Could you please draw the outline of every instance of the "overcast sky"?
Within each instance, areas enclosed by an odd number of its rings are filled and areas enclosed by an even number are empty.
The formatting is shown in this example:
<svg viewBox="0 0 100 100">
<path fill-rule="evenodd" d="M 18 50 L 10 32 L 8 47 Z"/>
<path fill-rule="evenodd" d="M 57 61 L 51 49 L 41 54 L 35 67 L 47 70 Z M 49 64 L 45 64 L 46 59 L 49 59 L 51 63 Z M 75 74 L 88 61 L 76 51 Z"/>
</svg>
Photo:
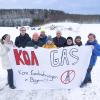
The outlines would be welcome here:
<svg viewBox="0 0 100 100">
<path fill-rule="evenodd" d="M 52 9 L 65 11 L 67 13 L 72 13 L 87 14 L 100 14 L 100 0 L 0 0 L 0 8 L 10 9 L 13 8 L 30 8 L 34 9 L 32 8 L 43 9 Z"/>
</svg>

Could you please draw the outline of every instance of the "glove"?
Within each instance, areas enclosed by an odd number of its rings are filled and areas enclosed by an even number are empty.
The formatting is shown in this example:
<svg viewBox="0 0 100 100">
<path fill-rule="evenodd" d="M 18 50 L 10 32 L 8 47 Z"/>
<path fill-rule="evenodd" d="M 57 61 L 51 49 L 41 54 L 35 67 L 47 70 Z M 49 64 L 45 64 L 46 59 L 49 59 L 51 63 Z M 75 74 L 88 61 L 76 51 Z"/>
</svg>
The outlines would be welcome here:
<svg viewBox="0 0 100 100">
<path fill-rule="evenodd" d="M 39 47 L 36 45 L 34 45 L 34 48 L 37 49 Z"/>
</svg>

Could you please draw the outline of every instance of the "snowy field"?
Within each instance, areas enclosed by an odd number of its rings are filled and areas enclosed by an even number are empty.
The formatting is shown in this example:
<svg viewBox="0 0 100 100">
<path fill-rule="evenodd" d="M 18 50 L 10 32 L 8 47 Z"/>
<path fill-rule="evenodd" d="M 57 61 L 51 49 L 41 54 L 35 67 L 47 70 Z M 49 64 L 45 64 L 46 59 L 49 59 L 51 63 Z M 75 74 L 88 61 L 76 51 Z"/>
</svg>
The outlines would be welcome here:
<svg viewBox="0 0 100 100">
<path fill-rule="evenodd" d="M 92 84 L 88 84 L 86 87 L 82 88 L 77 88 L 73 90 L 37 90 L 30 91 L 14 90 L 10 89 L 7 85 L 5 88 L 5 84 L 7 83 L 6 78 L 7 80 L 7 75 L 6 71 L 2 69 L 1 65 L 1 61 L 0 64 L 0 89 L 2 88 L 4 89 L 0 90 L 0 100 L 77 100 L 75 99 L 82 100 L 100 100 L 100 83 L 99 85 L 100 80 L 99 76 L 100 76 L 100 60 L 99 56 L 97 62 L 92 72 L 92 78 L 93 82 Z M 47 35 L 52 35 L 53 37 L 56 36 L 56 30 L 61 30 L 63 36 L 65 37 L 72 36 L 74 39 L 75 37 L 75 36 L 79 35 L 83 38 L 82 39 L 84 45 L 87 40 L 87 35 L 92 32 L 93 33 L 95 34 L 99 43 L 100 43 L 100 24 L 85 24 L 69 23 L 66 22 L 62 23 L 53 23 L 42 26 L 43 29 L 45 29 Z M 4 27 L 0 27 L 0 38 L 1 38 L 3 34 L 10 34 L 13 41 L 13 43 L 15 39 L 19 34 L 19 30 L 15 28 Z M 28 27 L 27 32 L 30 36 L 32 36 L 34 32 L 41 32 L 38 30 L 31 30 L 31 28 L 29 28 Z M 54 27 L 54 31 L 53 29 Z M 50 30 L 51 29 L 53 30 Z"/>
</svg>

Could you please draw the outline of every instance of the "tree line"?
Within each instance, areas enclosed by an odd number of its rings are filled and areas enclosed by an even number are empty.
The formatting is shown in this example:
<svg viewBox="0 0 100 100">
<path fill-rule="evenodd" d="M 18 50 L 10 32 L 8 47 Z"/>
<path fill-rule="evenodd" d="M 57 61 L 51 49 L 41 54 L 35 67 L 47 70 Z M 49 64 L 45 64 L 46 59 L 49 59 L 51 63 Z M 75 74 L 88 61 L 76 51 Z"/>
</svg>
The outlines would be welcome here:
<svg viewBox="0 0 100 100">
<path fill-rule="evenodd" d="M 64 21 L 68 20 L 66 21 L 81 23 L 100 23 L 100 15 L 88 15 L 72 14 L 66 13 L 62 11 L 55 10 L 39 9 L 0 9 L 0 26 L 6 27 L 6 26 L 10 27 L 17 26 L 23 26 L 21 25 L 28 26 L 35 26 L 48 23 L 49 22 L 53 22 Z"/>
</svg>

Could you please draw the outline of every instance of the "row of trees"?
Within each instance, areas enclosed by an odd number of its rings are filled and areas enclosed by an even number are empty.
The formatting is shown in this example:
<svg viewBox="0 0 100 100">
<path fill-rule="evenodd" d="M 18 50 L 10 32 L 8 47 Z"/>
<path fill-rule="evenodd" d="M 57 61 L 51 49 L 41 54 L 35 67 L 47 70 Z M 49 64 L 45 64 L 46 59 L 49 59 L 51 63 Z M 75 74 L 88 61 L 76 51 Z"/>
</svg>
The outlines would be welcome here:
<svg viewBox="0 0 100 100">
<path fill-rule="evenodd" d="M 39 9 L 0 9 L 0 26 L 18 26 L 25 25 L 34 26 L 50 22 L 52 22 L 65 21 L 65 20 L 74 22 L 83 23 L 100 23 L 100 15 L 85 15 L 75 14 L 71 14 L 67 13 L 67 14 L 62 11 L 53 10 Z"/>
</svg>

